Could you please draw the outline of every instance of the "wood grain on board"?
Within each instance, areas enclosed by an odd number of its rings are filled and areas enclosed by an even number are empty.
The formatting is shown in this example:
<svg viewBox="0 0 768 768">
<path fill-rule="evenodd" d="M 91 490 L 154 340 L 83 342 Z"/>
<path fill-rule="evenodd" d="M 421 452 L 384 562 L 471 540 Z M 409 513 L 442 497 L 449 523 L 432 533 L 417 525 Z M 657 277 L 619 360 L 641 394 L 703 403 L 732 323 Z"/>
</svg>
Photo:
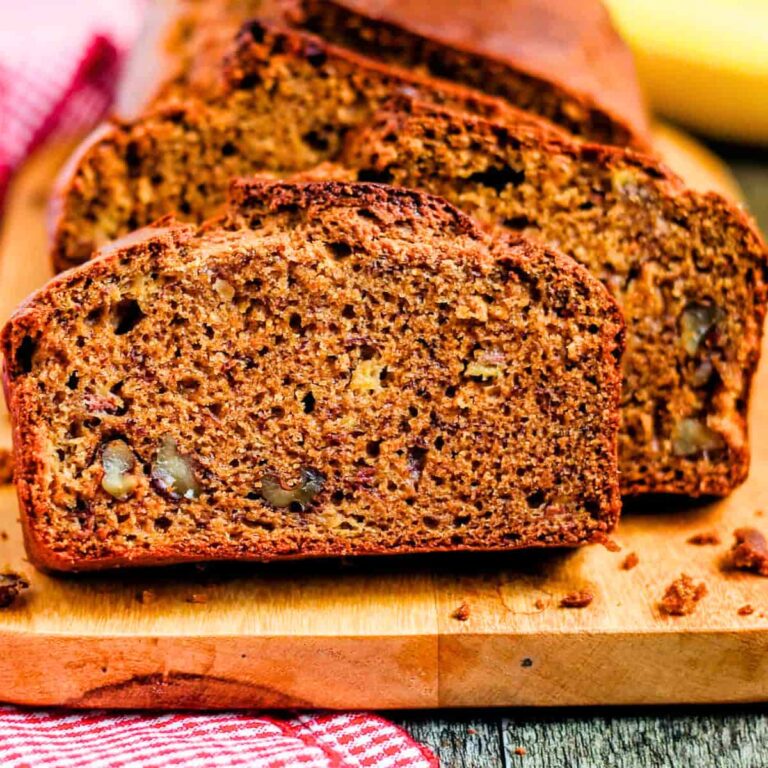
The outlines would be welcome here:
<svg viewBox="0 0 768 768">
<path fill-rule="evenodd" d="M 572 552 L 458 555 L 246 566 L 227 565 L 63 578 L 36 573 L 25 560 L 13 487 L 0 487 L 0 564 L 28 575 L 33 587 L 13 608 L 0 612 L 0 698 L 17 703 L 117 707 L 279 707 L 402 708 L 508 705 L 566 705 L 756 701 L 768 698 L 768 579 L 721 569 L 733 529 L 748 524 L 768 530 L 768 492 L 768 433 L 756 425 L 768 424 L 768 399 L 759 395 L 768 385 L 768 366 L 761 367 L 752 408 L 753 461 L 750 480 L 726 501 L 701 507 L 657 500 L 632 504 L 615 538 L 624 548 L 619 554 L 597 546 Z M 0 319 L 49 275 L 44 218 L 49 182 L 68 150 L 55 146 L 40 153 L 17 179 L 9 200 L 0 250 Z M 657 604 L 667 585 L 685 571 L 710 590 L 693 615 L 675 618 L 662 616 Z M 589 589 L 596 598 L 586 609 L 560 609 L 560 598 L 576 589 Z M 712 530 L 720 534 L 720 546 L 695 546 L 685 542 L 692 534 Z M 631 550 L 639 556 L 637 568 L 623 571 L 620 564 Z M 717 173 L 716 160 L 692 161 L 684 148 L 685 161 Z M 469 618 L 460 622 L 453 613 L 466 604 Z M 736 613 L 746 603 L 756 608 L 748 617 Z M 728 176 L 721 173 L 713 184 L 728 185 Z"/>
</svg>

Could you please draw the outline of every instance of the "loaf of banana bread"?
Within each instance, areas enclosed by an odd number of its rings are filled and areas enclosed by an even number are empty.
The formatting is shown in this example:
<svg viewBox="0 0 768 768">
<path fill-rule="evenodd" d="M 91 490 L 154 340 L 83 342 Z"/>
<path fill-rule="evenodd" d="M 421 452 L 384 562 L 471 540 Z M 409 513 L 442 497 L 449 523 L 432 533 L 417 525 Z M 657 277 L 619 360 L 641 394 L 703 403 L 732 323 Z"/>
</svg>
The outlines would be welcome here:
<svg viewBox="0 0 768 768">
<path fill-rule="evenodd" d="M 133 122 L 118 122 L 102 127 L 77 152 L 63 174 L 54 201 L 54 261 L 59 270 L 88 259 L 96 247 L 171 212 L 197 223 L 216 212 L 224 202 L 229 179 L 262 171 L 290 172 L 311 167 L 338 154 L 345 134 L 395 94 L 405 92 L 420 94 L 430 100 L 487 115 L 514 113 L 516 120 L 538 124 L 538 118 L 505 106 L 503 102 L 465 88 L 380 64 L 327 44 L 316 37 L 254 21 L 243 30 L 227 70 L 227 88 L 208 101 L 191 95 L 150 111 Z"/>
<path fill-rule="evenodd" d="M 364 54 L 467 84 L 509 100 L 514 105 L 549 118 L 581 136 L 610 143 L 644 145 L 648 142 L 647 118 L 631 53 L 615 30 L 601 0 L 485 0 L 481 3 L 459 0 L 435 4 L 419 0 L 225 0 L 167 0 L 151 5 L 150 19 L 128 67 L 128 73 L 120 89 L 118 115 L 133 118 L 149 105 L 193 91 L 209 93 L 221 86 L 221 62 L 242 24 L 256 18 L 313 28 L 328 39 L 349 46 Z"/>
<path fill-rule="evenodd" d="M 458 82 L 502 98 L 523 109 L 534 112 L 562 126 L 574 134 L 598 142 L 647 148 L 650 143 L 648 121 L 631 53 L 617 33 L 603 4 L 597 0 L 486 0 L 480 3 L 460 0 L 303 0 L 305 26 L 333 42 L 397 65 Z"/>
<path fill-rule="evenodd" d="M 765 244 L 744 211 L 714 193 L 702 194 L 686 189 L 681 180 L 655 161 L 620 149 L 581 144 L 541 127 L 490 121 L 403 99 L 349 139 L 344 161 L 359 177 L 425 190 L 442 196 L 484 222 L 536 237 L 576 259 L 602 280 L 618 300 L 627 321 L 627 351 L 625 355 L 620 460 L 623 493 L 667 492 L 694 495 L 725 495 L 747 476 L 749 461 L 746 418 L 751 379 L 759 356 L 768 278 Z"/>
<path fill-rule="evenodd" d="M 616 447 L 623 324 L 618 307 L 603 286 L 573 260 L 505 232 L 494 238 L 440 198 L 374 184 L 239 182 L 227 216 L 198 228 L 166 222 L 112 246 L 86 265 L 60 275 L 23 304 L 0 335 L 17 462 L 16 479 L 27 546 L 34 564 L 51 569 L 78 570 L 196 560 L 285 558 L 467 549 L 480 550 L 580 544 L 601 539 L 615 525 L 620 505 Z"/>
</svg>

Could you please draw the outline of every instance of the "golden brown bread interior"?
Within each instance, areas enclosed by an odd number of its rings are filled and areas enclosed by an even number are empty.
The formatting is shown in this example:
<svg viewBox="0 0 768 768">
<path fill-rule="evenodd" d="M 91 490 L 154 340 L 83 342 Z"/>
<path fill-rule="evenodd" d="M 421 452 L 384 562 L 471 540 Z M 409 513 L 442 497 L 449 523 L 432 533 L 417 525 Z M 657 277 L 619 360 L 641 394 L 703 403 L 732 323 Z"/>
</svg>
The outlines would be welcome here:
<svg viewBox="0 0 768 768">
<path fill-rule="evenodd" d="M 100 130 L 76 155 L 63 177 L 55 203 L 54 261 L 59 270 L 88 259 L 96 247 L 173 211 L 182 218 L 198 222 L 213 214 L 224 204 L 229 179 L 266 170 L 287 173 L 308 168 L 338 155 L 346 132 L 367 118 L 395 94 L 407 92 L 478 113 L 495 115 L 509 111 L 502 102 L 453 84 L 425 78 L 371 61 L 327 44 L 314 36 L 256 22 L 245 27 L 227 70 L 227 88 L 207 101 L 190 95 L 149 112 L 131 123 L 118 122 Z M 536 117 L 514 111 L 518 120 L 539 123 Z"/>
<path fill-rule="evenodd" d="M 134 118 L 153 104 L 195 91 L 200 94 L 210 94 L 223 86 L 222 61 L 231 48 L 239 30 L 245 22 L 256 18 L 283 24 L 299 16 L 298 2 L 294 0 L 158 0 L 148 9 L 146 26 L 129 59 L 129 70 L 120 82 L 118 107 L 128 106 L 117 111 L 120 116 Z"/>
<path fill-rule="evenodd" d="M 29 556 L 41 567 L 69 570 L 214 559 L 254 559 L 581 544 L 602 538 L 614 525 L 620 508 L 616 448 L 623 320 L 608 292 L 574 261 L 519 238 L 493 238 L 444 201 L 418 193 L 370 184 L 240 183 L 236 186 L 229 216 L 200 228 L 174 224 L 137 234 L 87 264 L 58 276 L 20 308 L 0 336 L 17 457 L 17 486 Z"/>
<path fill-rule="evenodd" d="M 546 117 L 578 135 L 620 145 L 647 146 L 649 139 L 648 121 L 631 53 L 616 31 L 601 0 L 484 0 L 480 3 L 467 0 L 307 0 L 164 0 L 151 6 L 156 20 L 132 59 L 122 91 L 131 117 L 147 106 L 191 91 L 209 93 L 222 86 L 221 63 L 243 22 L 259 18 L 316 30 L 328 39 L 389 62 L 460 82 L 502 97 L 514 105 Z M 155 85 L 147 89 L 147 69 Z"/>
<path fill-rule="evenodd" d="M 688 191 L 680 180 L 655 161 L 620 149 L 580 144 L 539 127 L 491 121 L 400 98 L 398 104 L 351 137 L 343 161 L 358 172 L 350 178 L 376 179 L 441 195 L 482 221 L 540 239 L 576 259 L 602 280 L 621 304 L 628 325 L 624 375 L 620 463 L 624 493 L 667 492 L 694 495 L 728 493 L 747 476 L 749 461 L 746 417 L 752 376 L 759 356 L 768 278 L 765 244 L 746 213 L 718 195 Z"/>
<path fill-rule="evenodd" d="M 648 148 L 650 144 L 649 124 L 631 53 L 611 23 L 610 16 L 600 0 L 432 0 L 303 0 L 304 25 L 331 41 L 393 64 L 473 87 L 555 122 L 577 136 L 601 143 Z"/>
</svg>

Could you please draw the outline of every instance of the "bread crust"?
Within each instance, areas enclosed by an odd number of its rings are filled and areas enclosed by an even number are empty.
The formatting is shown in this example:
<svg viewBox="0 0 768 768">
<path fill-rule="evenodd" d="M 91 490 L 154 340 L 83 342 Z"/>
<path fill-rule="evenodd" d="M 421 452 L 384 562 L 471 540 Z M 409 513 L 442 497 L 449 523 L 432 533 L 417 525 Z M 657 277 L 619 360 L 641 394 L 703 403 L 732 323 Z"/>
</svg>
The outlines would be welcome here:
<svg viewBox="0 0 768 768">
<path fill-rule="evenodd" d="M 219 64 L 241 23 L 257 18 L 313 29 L 374 56 L 371 36 L 376 38 L 377 57 L 393 60 L 393 52 L 402 56 L 407 46 L 418 50 L 407 68 L 434 69 L 440 59 L 444 66 L 457 56 L 465 73 L 470 66 L 479 73 L 473 84 L 481 90 L 498 90 L 518 106 L 545 116 L 584 137 L 622 145 L 649 146 L 648 120 L 631 54 L 613 26 L 600 0 L 489 0 L 477 5 L 463 1 L 440 4 L 409 0 L 317 0 L 302 3 L 291 0 L 167 0 L 150 9 L 140 41 L 132 53 L 118 95 L 117 114 L 124 118 L 133 118 L 152 105 L 186 91 L 213 92 L 221 86 Z"/>
</svg>

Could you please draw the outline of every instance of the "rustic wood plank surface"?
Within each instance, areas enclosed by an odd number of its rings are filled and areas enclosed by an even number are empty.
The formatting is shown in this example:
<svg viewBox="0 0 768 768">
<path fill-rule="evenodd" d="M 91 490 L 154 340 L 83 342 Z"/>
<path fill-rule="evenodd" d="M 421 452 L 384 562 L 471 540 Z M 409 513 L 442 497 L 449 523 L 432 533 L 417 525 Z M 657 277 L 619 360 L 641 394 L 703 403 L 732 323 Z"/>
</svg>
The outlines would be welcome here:
<svg viewBox="0 0 768 768">
<path fill-rule="evenodd" d="M 466 715 L 458 715 L 447 717 L 427 714 L 398 719 L 399 724 L 407 729 L 420 742 L 428 745 L 438 756 L 442 768 L 504 768 L 502 717 L 490 715 L 485 717 Z"/>
<path fill-rule="evenodd" d="M 401 716 L 398 721 L 417 738 L 434 750 L 445 768 L 596 768 L 763 768 L 768 765 L 768 707 L 744 707 L 652 709 L 619 712 L 559 710 L 527 712 L 500 710 L 466 712 L 450 716 L 427 714 Z M 727 161 L 763 231 L 768 231 L 768 151 L 720 145 L 714 148 Z M 526 750 L 524 757 L 514 752 L 519 746 Z"/>
<path fill-rule="evenodd" d="M 519 711 L 503 713 L 465 713 L 447 716 L 426 714 L 399 718 L 398 722 L 420 741 L 430 746 L 437 755 L 443 768 L 702 768 L 764 768 L 768 763 L 768 714 L 765 709 L 707 710 L 679 710 L 607 713 L 603 711 Z"/>
</svg>

